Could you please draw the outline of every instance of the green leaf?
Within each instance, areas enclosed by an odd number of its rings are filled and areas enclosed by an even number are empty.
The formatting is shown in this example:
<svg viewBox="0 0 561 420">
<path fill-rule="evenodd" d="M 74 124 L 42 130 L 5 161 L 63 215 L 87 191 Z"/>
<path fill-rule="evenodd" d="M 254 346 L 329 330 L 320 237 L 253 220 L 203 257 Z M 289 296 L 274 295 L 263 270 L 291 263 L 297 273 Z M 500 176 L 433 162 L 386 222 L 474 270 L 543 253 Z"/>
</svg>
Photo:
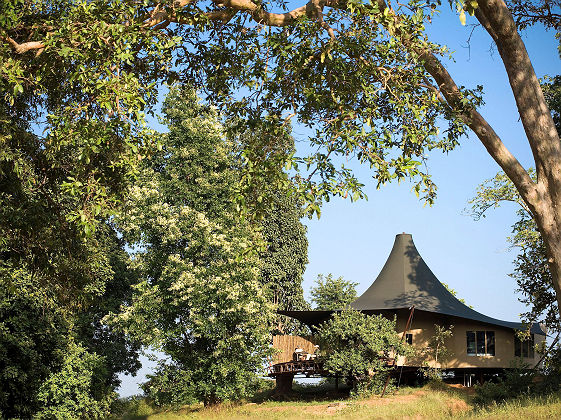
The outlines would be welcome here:
<svg viewBox="0 0 561 420">
<path fill-rule="evenodd" d="M 462 25 L 465 26 L 466 22 L 466 15 L 464 10 L 462 10 L 459 15 L 459 18 Z"/>
</svg>

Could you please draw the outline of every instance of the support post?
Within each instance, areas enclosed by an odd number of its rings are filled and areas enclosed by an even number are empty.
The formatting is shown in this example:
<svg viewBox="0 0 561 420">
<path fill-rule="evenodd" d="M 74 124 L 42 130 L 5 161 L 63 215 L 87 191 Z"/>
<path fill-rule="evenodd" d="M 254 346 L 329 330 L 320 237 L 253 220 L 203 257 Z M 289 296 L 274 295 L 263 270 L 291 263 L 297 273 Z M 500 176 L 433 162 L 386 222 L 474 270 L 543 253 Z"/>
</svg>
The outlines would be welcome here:
<svg viewBox="0 0 561 420">
<path fill-rule="evenodd" d="M 276 376 L 276 385 L 275 394 L 286 394 L 292 392 L 292 382 L 293 384 L 294 373 L 284 373 Z"/>
</svg>

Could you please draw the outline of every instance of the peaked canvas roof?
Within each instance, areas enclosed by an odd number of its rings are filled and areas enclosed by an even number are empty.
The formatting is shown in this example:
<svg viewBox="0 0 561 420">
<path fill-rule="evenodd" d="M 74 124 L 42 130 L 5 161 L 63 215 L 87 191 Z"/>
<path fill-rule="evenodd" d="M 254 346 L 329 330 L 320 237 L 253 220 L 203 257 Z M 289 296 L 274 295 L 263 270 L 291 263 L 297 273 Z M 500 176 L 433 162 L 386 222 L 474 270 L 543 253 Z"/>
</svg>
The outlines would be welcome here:
<svg viewBox="0 0 561 420">
<path fill-rule="evenodd" d="M 366 311 L 371 310 L 394 309 L 408 308 L 414 305 L 416 310 L 444 314 L 516 329 L 522 328 L 520 323 L 503 321 L 482 314 L 470 308 L 461 302 L 448 291 L 432 272 L 419 253 L 410 234 L 397 234 L 391 253 L 377 278 L 367 290 L 350 305 L 354 309 Z M 538 324 L 534 324 L 532 329 L 534 333 L 544 334 Z"/>
<path fill-rule="evenodd" d="M 406 309 L 414 305 L 417 310 L 449 315 L 514 329 L 522 329 L 521 323 L 504 321 L 489 317 L 470 308 L 461 302 L 446 289 L 429 268 L 417 250 L 410 234 L 397 234 L 391 252 L 385 264 L 377 278 L 367 290 L 350 305 L 353 309 L 368 312 L 372 311 Z M 293 317 L 302 321 L 309 325 L 315 325 L 329 318 L 331 311 L 279 311 L 279 313 Z M 532 327 L 532 333 L 544 334 L 539 325 L 535 323 Z"/>
</svg>

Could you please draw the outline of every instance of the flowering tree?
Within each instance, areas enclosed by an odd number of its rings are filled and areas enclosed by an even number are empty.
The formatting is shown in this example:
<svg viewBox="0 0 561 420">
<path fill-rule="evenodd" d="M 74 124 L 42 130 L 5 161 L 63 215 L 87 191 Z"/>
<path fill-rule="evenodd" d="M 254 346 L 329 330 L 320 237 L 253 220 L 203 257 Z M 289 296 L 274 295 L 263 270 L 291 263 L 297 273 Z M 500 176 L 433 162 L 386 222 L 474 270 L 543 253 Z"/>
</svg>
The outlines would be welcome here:
<svg viewBox="0 0 561 420">
<path fill-rule="evenodd" d="M 144 280 L 137 285 L 133 300 L 112 322 L 119 324 L 123 330 L 146 345 L 162 350 L 173 359 L 168 368 L 176 368 L 188 376 L 181 381 L 189 386 L 193 397 L 208 404 L 231 399 L 238 399 L 251 393 L 256 381 L 256 373 L 262 370 L 265 357 L 269 354 L 270 330 L 272 308 L 258 279 L 259 261 L 255 253 L 249 253 L 252 242 L 262 240 L 246 222 L 238 219 L 231 200 L 236 181 L 236 170 L 232 154 L 232 145 L 225 141 L 222 128 L 215 111 L 197 103 L 197 98 L 191 90 L 172 90 L 165 103 L 164 112 L 170 131 L 162 140 L 163 149 L 146 161 L 138 181 L 132 188 L 124 211 L 117 222 L 130 246 L 136 249 L 134 261 Z M 177 389 L 178 395 L 186 390 Z"/>
</svg>

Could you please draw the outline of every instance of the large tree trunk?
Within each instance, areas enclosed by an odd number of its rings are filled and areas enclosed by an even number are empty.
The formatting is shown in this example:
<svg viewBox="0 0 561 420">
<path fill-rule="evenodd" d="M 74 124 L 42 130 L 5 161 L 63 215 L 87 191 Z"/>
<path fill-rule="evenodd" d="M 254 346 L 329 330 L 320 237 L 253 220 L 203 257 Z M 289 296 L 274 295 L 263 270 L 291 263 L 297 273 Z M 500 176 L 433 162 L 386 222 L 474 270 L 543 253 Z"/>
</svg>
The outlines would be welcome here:
<svg viewBox="0 0 561 420">
<path fill-rule="evenodd" d="M 538 206 L 538 214 L 534 216 L 546 248 L 549 268 L 551 273 L 552 285 L 556 293 L 559 313 L 561 313 L 561 227 L 558 222 L 560 219 L 558 215 L 561 210 L 561 202 L 553 203 L 549 200 L 544 199 L 540 206 Z"/>
</svg>

